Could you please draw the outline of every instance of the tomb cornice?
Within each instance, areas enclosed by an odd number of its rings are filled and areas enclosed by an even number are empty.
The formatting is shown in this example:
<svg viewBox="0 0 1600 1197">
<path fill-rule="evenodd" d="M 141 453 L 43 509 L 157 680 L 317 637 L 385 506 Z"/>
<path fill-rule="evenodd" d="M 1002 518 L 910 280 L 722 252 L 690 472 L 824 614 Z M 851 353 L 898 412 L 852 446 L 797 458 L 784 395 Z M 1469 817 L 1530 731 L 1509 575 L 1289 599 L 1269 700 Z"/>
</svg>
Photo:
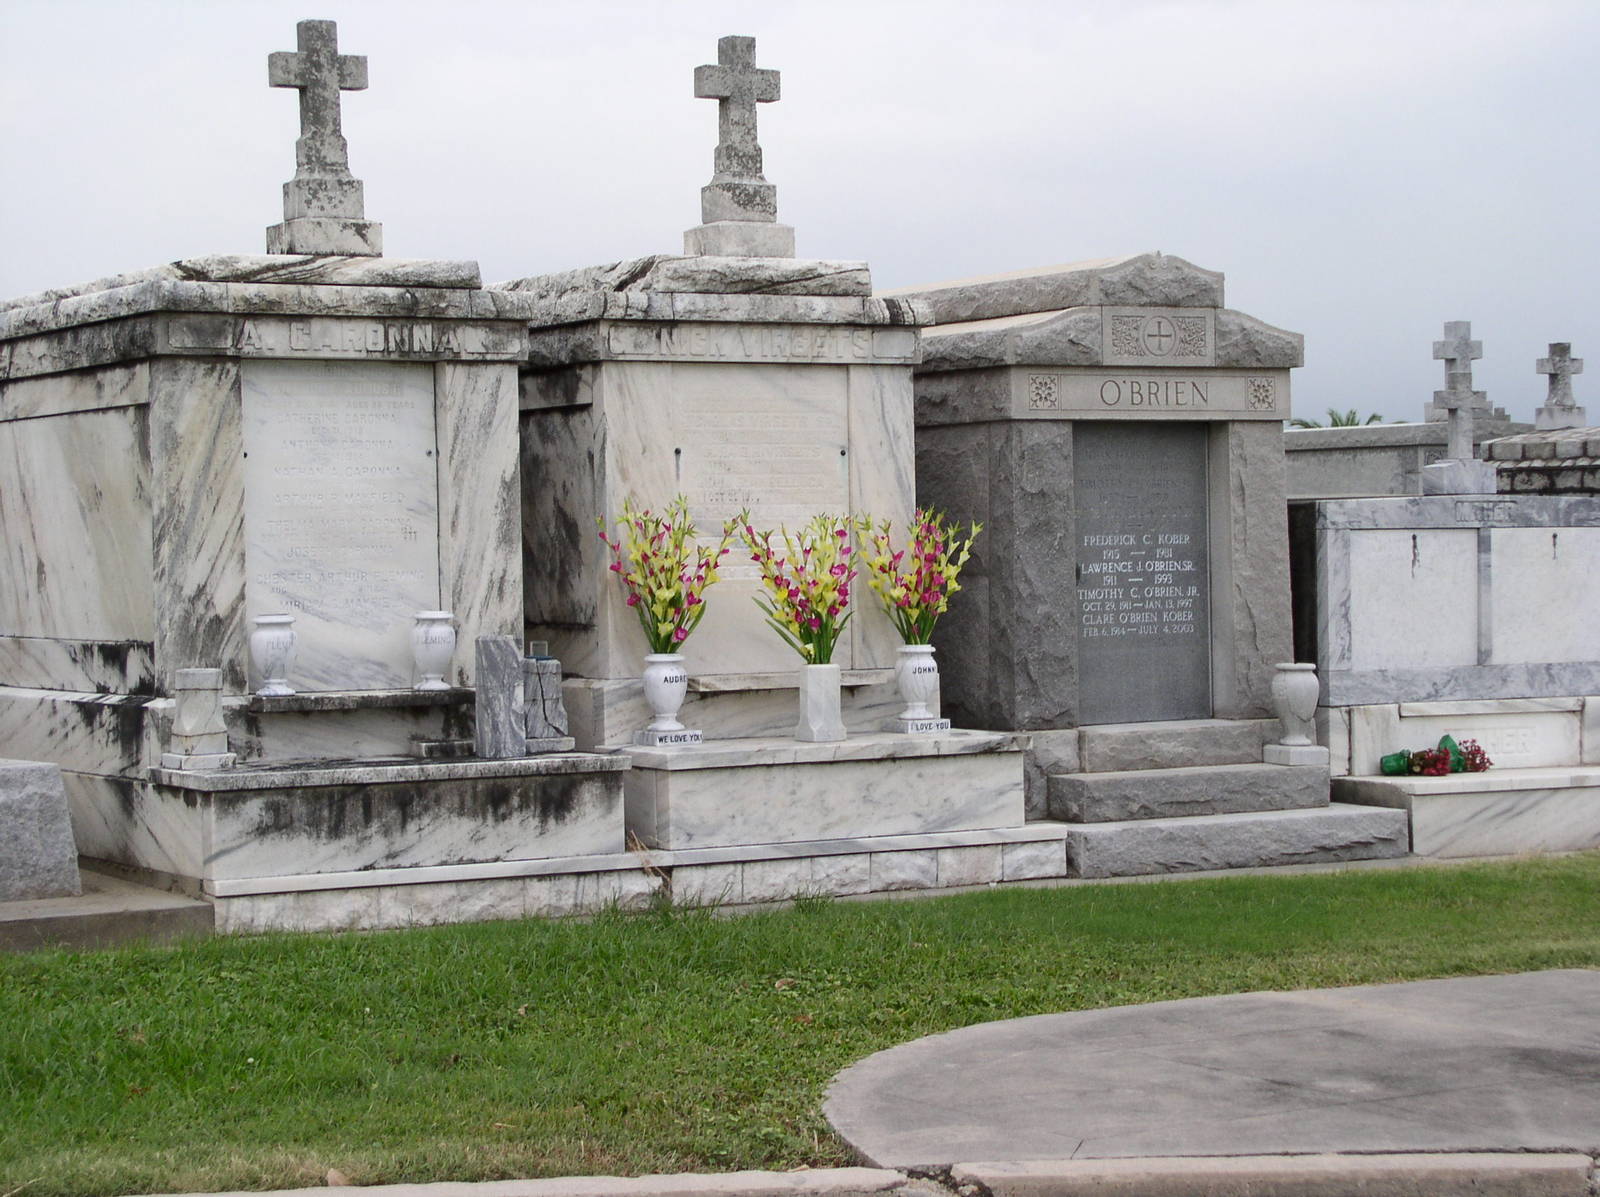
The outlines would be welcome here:
<svg viewBox="0 0 1600 1197">
<path fill-rule="evenodd" d="M 1005 366 L 1099 366 L 1166 370 L 1203 368 L 1290 369 L 1304 364 L 1304 336 L 1272 326 L 1243 313 L 1227 309 L 1093 305 L 936 325 L 924 330 L 923 373 Z M 1188 356 L 1160 356 L 1159 349 L 1145 353 L 1136 340 L 1142 324 L 1165 319 L 1181 332 L 1193 331 L 1196 352 Z M 1117 349 L 1126 339 L 1121 328 L 1106 321 L 1129 323 L 1133 339 L 1132 354 Z M 1173 334 L 1158 327 L 1153 334 L 1171 340 Z"/>
<path fill-rule="evenodd" d="M 870 271 L 866 262 L 809 259 L 663 255 L 651 256 L 497 283 L 490 289 L 522 293 L 550 301 L 583 299 L 597 293 L 685 293 L 732 296 L 749 294 L 863 297 L 871 295 Z"/>
</svg>

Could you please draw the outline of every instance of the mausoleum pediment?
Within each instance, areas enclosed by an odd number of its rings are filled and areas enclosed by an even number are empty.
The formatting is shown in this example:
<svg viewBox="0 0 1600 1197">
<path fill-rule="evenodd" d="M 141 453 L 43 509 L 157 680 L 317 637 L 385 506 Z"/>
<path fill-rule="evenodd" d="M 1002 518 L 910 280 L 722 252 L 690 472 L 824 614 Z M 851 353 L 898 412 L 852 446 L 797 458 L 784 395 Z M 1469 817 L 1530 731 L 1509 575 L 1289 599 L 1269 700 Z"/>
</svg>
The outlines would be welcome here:
<svg viewBox="0 0 1600 1197">
<path fill-rule="evenodd" d="M 1224 276 L 1174 256 L 1149 252 L 1134 255 L 1094 260 L 880 292 L 884 296 L 927 300 L 935 325 L 1096 306 L 1222 307 Z"/>
</svg>

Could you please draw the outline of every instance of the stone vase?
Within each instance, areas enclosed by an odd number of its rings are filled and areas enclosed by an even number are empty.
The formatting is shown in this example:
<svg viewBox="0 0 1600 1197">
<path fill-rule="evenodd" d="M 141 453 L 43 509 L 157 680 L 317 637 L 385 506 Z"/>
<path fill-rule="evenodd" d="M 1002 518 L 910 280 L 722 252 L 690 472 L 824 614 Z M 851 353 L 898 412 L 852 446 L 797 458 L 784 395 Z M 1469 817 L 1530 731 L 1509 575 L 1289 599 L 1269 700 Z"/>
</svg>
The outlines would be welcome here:
<svg viewBox="0 0 1600 1197">
<path fill-rule="evenodd" d="M 413 688 L 419 691 L 439 691 L 451 688 L 444 678 L 457 643 L 457 635 L 453 625 L 453 613 L 441 611 L 425 611 L 416 613 L 411 639 L 417 680 Z"/>
<path fill-rule="evenodd" d="M 846 740 L 846 732 L 841 715 L 841 668 L 835 664 L 802 666 L 799 678 L 799 716 L 795 732 L 796 740 L 810 742 L 832 742 Z"/>
<path fill-rule="evenodd" d="M 928 704 L 938 691 L 939 675 L 934 646 L 927 644 L 907 644 L 900 647 L 895 669 L 898 691 L 906 706 L 899 716 L 902 721 L 925 721 L 937 717 Z"/>
<path fill-rule="evenodd" d="M 294 617 L 286 614 L 271 614 L 255 617 L 249 639 L 250 655 L 262 683 L 255 693 L 262 696 L 292 696 L 296 691 L 288 684 L 287 677 L 293 657 L 296 639 L 293 627 Z"/>
<path fill-rule="evenodd" d="M 1275 711 L 1280 721 L 1282 732 L 1280 743 L 1290 746 L 1314 745 L 1314 717 L 1319 702 L 1320 688 L 1315 672 L 1315 665 L 1308 663 L 1278 663 L 1270 689 Z"/>
<path fill-rule="evenodd" d="M 646 665 L 642 676 L 645 698 L 653 714 L 646 730 L 652 732 L 674 732 L 683 730 L 684 726 L 677 716 L 686 696 L 688 676 L 683 664 L 684 655 L 675 653 L 652 653 L 645 656 Z"/>
</svg>

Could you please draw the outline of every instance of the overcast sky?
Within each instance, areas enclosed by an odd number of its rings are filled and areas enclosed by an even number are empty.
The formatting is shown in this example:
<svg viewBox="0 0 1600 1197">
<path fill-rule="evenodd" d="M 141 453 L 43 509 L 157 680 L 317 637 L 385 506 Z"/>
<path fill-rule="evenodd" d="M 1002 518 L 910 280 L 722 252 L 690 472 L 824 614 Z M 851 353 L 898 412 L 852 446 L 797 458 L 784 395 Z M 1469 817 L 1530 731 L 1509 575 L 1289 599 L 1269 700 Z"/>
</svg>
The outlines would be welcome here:
<svg viewBox="0 0 1600 1197">
<path fill-rule="evenodd" d="M 782 71 L 782 102 L 760 107 L 760 136 L 783 221 L 796 226 L 800 256 L 868 260 L 882 289 L 1159 248 L 1226 274 L 1228 305 L 1306 335 L 1307 366 L 1295 374 L 1295 412 L 1321 419 L 1329 406 L 1414 420 L 1444 377 L 1430 350 L 1444 320 L 1469 319 L 1485 350 L 1475 384 L 1516 418 L 1530 419 L 1545 390 L 1533 364 L 1553 339 L 1596 361 L 1574 389 L 1600 422 L 1600 315 L 1591 296 L 1600 271 L 1599 3 L 1589 0 L 1423 3 L 1088 0 L 1077 2 L 626 2 L 286 0 L 0 0 L 0 149 L 8 165 L 0 192 L 0 297 L 212 252 L 264 252 L 264 227 L 278 220 L 298 123 L 295 93 L 266 87 L 266 54 L 294 48 L 296 19 L 337 19 L 341 51 L 369 56 L 370 89 L 343 99 L 351 162 L 391 257 L 477 258 L 490 281 L 657 252 L 678 252 L 711 171 L 716 105 L 692 97 L 692 73 L 726 33 L 756 36 L 759 65 Z"/>
</svg>

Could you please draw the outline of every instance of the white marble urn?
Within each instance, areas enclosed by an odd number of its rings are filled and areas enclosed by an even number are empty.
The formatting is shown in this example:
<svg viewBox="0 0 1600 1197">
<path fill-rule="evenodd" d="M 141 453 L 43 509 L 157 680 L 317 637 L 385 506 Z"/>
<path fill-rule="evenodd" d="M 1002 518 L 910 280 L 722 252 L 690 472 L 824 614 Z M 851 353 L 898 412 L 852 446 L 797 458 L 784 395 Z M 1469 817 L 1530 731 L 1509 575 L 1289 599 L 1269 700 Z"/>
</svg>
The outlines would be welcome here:
<svg viewBox="0 0 1600 1197">
<path fill-rule="evenodd" d="M 1292 747 L 1314 745 L 1314 719 L 1320 695 L 1320 687 L 1315 672 L 1315 665 L 1308 663 L 1278 663 L 1271 685 L 1271 694 L 1282 732 L 1280 743 Z"/>
<path fill-rule="evenodd" d="M 836 664 L 802 666 L 799 677 L 799 716 L 795 733 L 796 740 L 808 742 L 832 742 L 846 740 L 846 732 L 841 715 L 841 668 Z"/>
<path fill-rule="evenodd" d="M 652 653 L 645 656 L 646 665 L 642 676 L 645 698 L 653 714 L 646 730 L 657 734 L 684 731 L 684 726 L 678 718 L 678 713 L 686 697 L 688 678 L 683 655 L 674 653 Z"/>
<path fill-rule="evenodd" d="M 249 639 L 250 655 L 262 684 L 255 692 L 262 696 L 288 696 L 297 692 L 286 681 L 293 657 L 296 639 L 293 616 L 286 614 L 268 614 L 255 617 Z"/>
<path fill-rule="evenodd" d="M 895 671 L 898 692 L 906 705 L 898 718 L 907 722 L 920 722 L 937 718 L 928 704 L 938 692 L 939 673 L 934 646 L 927 644 L 907 644 L 900 646 Z"/>
<path fill-rule="evenodd" d="M 453 623 L 453 614 L 445 611 L 423 611 L 416 613 L 411 638 L 417 681 L 413 688 L 419 691 L 439 691 L 451 688 L 443 678 L 456 647 L 457 635 Z"/>
</svg>

